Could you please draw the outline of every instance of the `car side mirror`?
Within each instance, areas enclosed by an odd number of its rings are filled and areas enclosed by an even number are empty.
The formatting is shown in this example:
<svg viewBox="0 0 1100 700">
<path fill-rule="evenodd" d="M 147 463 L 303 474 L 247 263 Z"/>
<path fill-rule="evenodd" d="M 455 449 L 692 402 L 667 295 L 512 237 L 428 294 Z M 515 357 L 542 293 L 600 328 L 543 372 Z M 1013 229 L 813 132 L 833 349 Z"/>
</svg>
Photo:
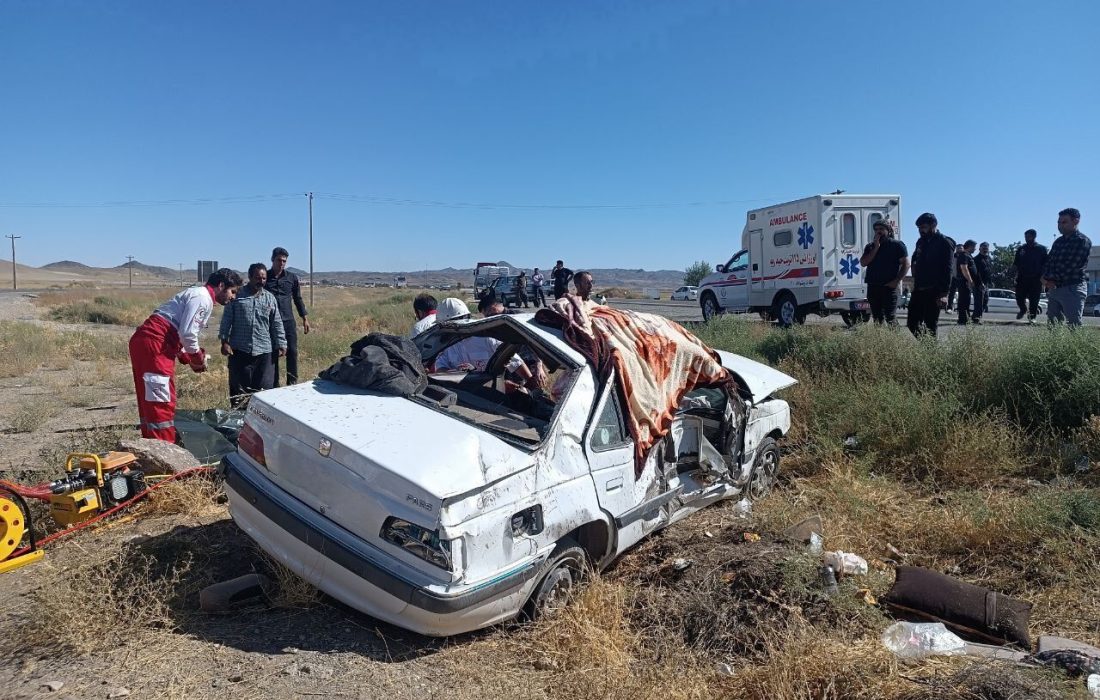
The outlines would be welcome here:
<svg viewBox="0 0 1100 700">
<path fill-rule="evenodd" d="M 719 273 L 724 273 L 726 270 L 724 265 L 722 264 L 717 264 L 715 267 L 715 271 Z"/>
</svg>

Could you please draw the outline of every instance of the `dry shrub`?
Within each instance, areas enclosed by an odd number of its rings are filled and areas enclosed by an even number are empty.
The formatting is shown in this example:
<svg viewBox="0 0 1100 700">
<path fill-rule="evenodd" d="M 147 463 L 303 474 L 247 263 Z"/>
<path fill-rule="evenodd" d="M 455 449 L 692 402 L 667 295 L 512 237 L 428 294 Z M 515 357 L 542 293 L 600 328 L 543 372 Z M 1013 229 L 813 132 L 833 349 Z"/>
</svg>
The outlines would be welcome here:
<svg viewBox="0 0 1100 700">
<path fill-rule="evenodd" d="M 632 595 L 625 586 L 594 575 L 565 606 L 546 615 L 539 620 L 531 636 L 542 663 L 567 672 L 587 673 L 596 670 L 625 669 L 633 662 L 639 640 L 625 615 Z"/>
<path fill-rule="evenodd" d="M 32 650 L 86 653 L 130 645 L 149 632 L 175 629 L 176 625 L 170 599 L 182 593 L 184 580 L 194 561 L 188 554 L 166 563 L 133 548 L 124 547 L 113 551 L 97 561 L 62 570 L 52 565 L 48 556 L 40 565 L 40 579 L 45 583 L 30 594 L 19 638 L 10 640 L 14 647 L 2 650 L 8 655 Z"/>
<path fill-rule="evenodd" d="M 899 700 L 1053 700 L 1080 695 L 1079 684 L 1069 680 L 1064 675 L 1048 670 L 1030 669 L 1007 663 L 990 662 L 974 664 L 947 674 L 942 674 L 919 681 L 920 686 L 909 690 L 899 696 Z"/>
<path fill-rule="evenodd" d="M 321 592 L 315 587 L 268 553 L 258 547 L 254 547 L 253 551 L 258 562 L 258 568 L 272 580 L 273 588 L 264 592 L 271 604 L 280 608 L 308 608 L 320 602 L 322 598 Z"/>
<path fill-rule="evenodd" d="M 10 420 L 12 431 L 19 433 L 29 433 L 37 430 L 59 413 L 60 407 L 53 399 L 45 396 L 39 396 L 26 399 L 19 405 Z"/>
<path fill-rule="evenodd" d="M 196 518 L 225 515 L 224 494 L 221 484 L 204 474 L 195 474 L 165 484 L 150 493 L 144 501 L 141 515 L 146 516 L 162 516 L 179 515 Z"/>
<path fill-rule="evenodd" d="M 986 486 L 1021 473 L 1023 460 L 1021 443 L 1022 439 L 1018 426 L 1012 426 L 1007 420 L 991 414 L 980 414 L 967 420 L 960 421 L 951 426 L 939 448 L 934 464 L 929 470 L 932 484 L 943 486 L 960 487 Z"/>
</svg>

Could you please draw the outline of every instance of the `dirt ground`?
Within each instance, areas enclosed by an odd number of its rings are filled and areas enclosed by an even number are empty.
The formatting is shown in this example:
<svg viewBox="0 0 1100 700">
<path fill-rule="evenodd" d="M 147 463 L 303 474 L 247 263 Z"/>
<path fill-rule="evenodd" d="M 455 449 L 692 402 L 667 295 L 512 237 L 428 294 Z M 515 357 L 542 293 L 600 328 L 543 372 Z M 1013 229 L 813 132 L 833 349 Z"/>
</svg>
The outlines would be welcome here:
<svg viewBox="0 0 1100 700">
<path fill-rule="evenodd" d="M 44 561 L 2 576 L 0 595 L 0 698 L 268 698 L 333 697 L 409 699 L 510 697 L 551 698 L 868 697 L 883 695 L 845 692 L 844 682 L 867 689 L 886 676 L 901 689 L 949 688 L 960 666 L 950 661 L 903 673 L 870 632 L 883 620 L 850 582 L 846 607 L 827 604 L 808 583 L 817 569 L 793 550 L 727 505 L 715 506 L 647 540 L 602 575 L 594 597 L 566 617 L 537 626 L 513 624 L 452 639 L 428 639 L 374 620 L 285 577 L 234 524 L 216 486 L 203 482 L 181 482 L 160 491 L 128 515 L 50 547 Z M 129 366 L 74 360 L 68 366 L 0 380 L 0 476 L 32 484 L 59 476 L 67 450 L 137 434 Z M 207 585 L 250 572 L 265 573 L 280 583 L 269 598 L 224 616 L 199 611 L 198 592 Z M 792 621 L 804 621 L 864 640 L 850 648 L 829 639 L 828 663 L 815 666 L 812 657 L 823 641 L 795 635 L 787 659 L 776 654 L 775 638 Z M 116 326 L 68 326 L 43 320 L 41 310 L 21 295 L 0 294 L 0 320 L 21 320 L 118 339 L 130 331 Z M 946 694 L 941 697 L 1052 697 L 1033 692 Z M 881 565 L 862 584 L 880 591 L 889 583 Z M 789 676 L 779 692 L 774 668 Z M 685 571 L 671 565 L 681 557 L 690 563 Z M 646 638 L 644 644 L 625 639 L 634 633 Z M 1001 681 L 1016 672 L 993 672 Z"/>
</svg>

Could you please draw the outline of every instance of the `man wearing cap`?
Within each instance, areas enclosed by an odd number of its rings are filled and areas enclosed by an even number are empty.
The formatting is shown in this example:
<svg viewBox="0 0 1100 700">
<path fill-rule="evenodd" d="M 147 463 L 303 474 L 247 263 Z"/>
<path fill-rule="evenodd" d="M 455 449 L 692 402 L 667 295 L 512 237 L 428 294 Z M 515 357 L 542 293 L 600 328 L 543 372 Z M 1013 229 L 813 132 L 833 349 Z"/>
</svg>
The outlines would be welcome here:
<svg viewBox="0 0 1100 700">
<path fill-rule="evenodd" d="M 1091 249 L 1091 240 L 1078 230 L 1080 212 L 1074 208 L 1067 208 L 1059 212 L 1057 225 L 1061 236 L 1053 242 L 1044 267 L 1043 282 L 1048 291 L 1047 317 L 1051 324 L 1064 321 L 1069 327 L 1081 326 L 1084 301 L 1087 295 L 1087 274 L 1085 270 Z"/>
<path fill-rule="evenodd" d="M 925 212 L 917 218 L 916 223 L 920 236 L 915 245 L 912 257 L 913 289 L 909 304 L 907 324 L 910 331 L 918 337 L 926 333 L 936 337 L 939 318 L 942 309 L 946 308 L 948 292 L 951 282 L 954 243 L 939 231 L 937 218 L 933 214 Z"/>
<path fill-rule="evenodd" d="M 898 300 L 898 289 L 909 268 L 908 250 L 905 244 L 895 238 L 893 227 L 888 221 L 878 220 L 873 224 L 874 240 L 866 246 L 860 261 L 866 271 L 867 296 L 874 322 L 881 325 L 885 323 L 896 327 L 896 312 Z"/>
</svg>

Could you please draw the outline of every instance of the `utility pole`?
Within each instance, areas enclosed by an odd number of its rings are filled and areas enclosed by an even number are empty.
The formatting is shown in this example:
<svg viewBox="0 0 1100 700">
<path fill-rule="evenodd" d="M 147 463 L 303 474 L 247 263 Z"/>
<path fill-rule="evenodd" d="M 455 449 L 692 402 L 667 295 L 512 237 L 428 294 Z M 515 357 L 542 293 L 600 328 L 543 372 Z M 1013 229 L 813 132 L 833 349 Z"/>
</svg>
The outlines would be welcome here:
<svg viewBox="0 0 1100 700">
<path fill-rule="evenodd" d="M 126 256 L 128 260 L 129 280 L 129 287 L 132 288 L 132 272 L 133 268 L 132 264 L 135 256 Z"/>
<path fill-rule="evenodd" d="M 13 286 L 13 290 L 17 290 L 16 252 L 15 241 L 23 236 L 16 236 L 13 234 L 4 237 L 11 239 L 12 255 L 12 266 Z"/>
<path fill-rule="evenodd" d="M 182 263 L 178 263 L 179 269 L 179 285 L 182 289 L 183 285 L 182 268 Z"/>
<path fill-rule="evenodd" d="M 313 274 L 314 270 L 313 251 L 313 227 L 312 210 L 313 192 L 307 193 L 309 209 L 309 256 L 310 260 L 309 264 L 310 294 L 310 306 L 312 309 L 314 302 L 314 281 Z"/>
</svg>

